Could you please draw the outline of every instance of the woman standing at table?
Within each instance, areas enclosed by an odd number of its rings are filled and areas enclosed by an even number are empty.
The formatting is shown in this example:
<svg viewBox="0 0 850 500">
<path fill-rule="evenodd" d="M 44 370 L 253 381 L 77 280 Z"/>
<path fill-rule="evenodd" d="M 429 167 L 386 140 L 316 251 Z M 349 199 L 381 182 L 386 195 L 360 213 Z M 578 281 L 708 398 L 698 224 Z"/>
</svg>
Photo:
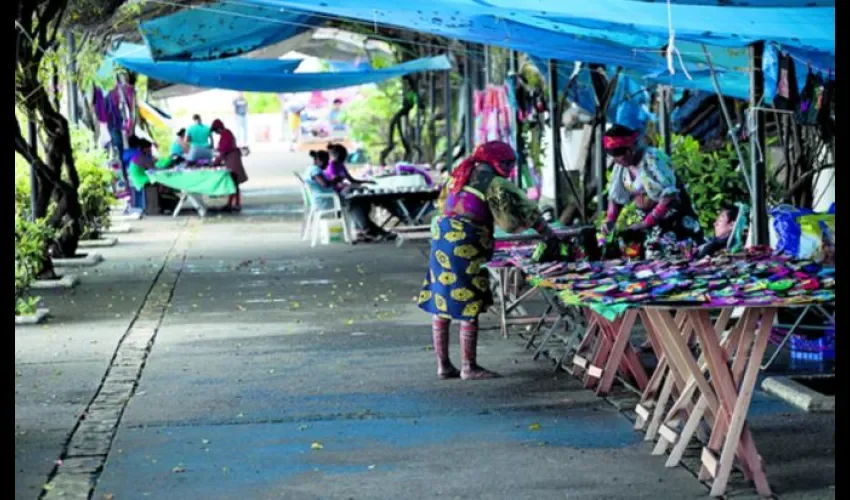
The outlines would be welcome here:
<svg viewBox="0 0 850 500">
<path fill-rule="evenodd" d="M 228 202 L 224 209 L 226 211 L 233 211 L 237 212 L 241 210 L 241 195 L 239 185 L 247 181 L 248 177 L 242 162 L 242 154 L 240 149 L 237 145 L 233 132 L 226 128 L 220 119 L 217 119 L 212 122 L 211 130 L 219 135 L 219 139 L 214 164 L 226 166 L 231 173 L 236 187 L 236 193 L 228 198 Z"/>
<path fill-rule="evenodd" d="M 602 233 L 606 235 L 612 231 L 623 207 L 633 201 L 642 221 L 627 228 L 630 233 L 641 233 L 645 235 L 644 246 L 646 260 L 680 255 L 683 247 L 688 245 L 697 246 L 704 242 L 704 236 L 689 196 L 683 185 L 677 181 L 668 156 L 661 150 L 639 144 L 640 132 L 618 125 L 607 131 L 603 138 L 603 145 L 607 154 L 613 158 L 614 166 L 608 188 L 609 201 L 606 219 L 601 229 Z"/>
<path fill-rule="evenodd" d="M 492 141 L 480 146 L 453 171 L 437 202 L 437 215 L 432 222 L 432 238 L 429 267 L 419 298 L 419 307 L 432 315 L 432 337 L 438 364 L 437 376 L 444 379 L 460 377 L 465 380 L 494 378 L 500 376 L 477 365 L 478 316 L 492 304 L 493 300 L 485 265 L 493 255 L 494 224 L 511 233 L 519 232 L 531 227 L 546 238 L 554 237 L 552 230 L 542 218 L 537 206 L 528 200 L 525 194 L 507 179 L 516 162 L 516 156 L 510 145 L 499 141 Z M 450 362 L 448 344 L 451 319 L 461 320 L 460 333 L 462 353 L 462 366 L 460 371 Z"/>
</svg>

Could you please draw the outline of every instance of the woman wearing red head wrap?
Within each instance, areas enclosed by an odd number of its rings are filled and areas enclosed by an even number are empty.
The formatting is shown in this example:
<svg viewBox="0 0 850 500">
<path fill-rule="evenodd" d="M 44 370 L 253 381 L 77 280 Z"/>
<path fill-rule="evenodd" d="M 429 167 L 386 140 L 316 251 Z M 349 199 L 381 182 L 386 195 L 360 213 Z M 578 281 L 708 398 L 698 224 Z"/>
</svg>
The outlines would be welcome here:
<svg viewBox="0 0 850 500">
<path fill-rule="evenodd" d="M 642 221 L 626 229 L 630 233 L 643 235 L 645 258 L 649 259 L 677 255 L 687 243 L 696 246 L 704 242 L 703 233 L 687 192 L 679 183 L 671 167 L 669 158 L 662 150 L 641 146 L 639 132 L 617 125 L 606 132 L 602 142 L 606 153 L 614 158 L 614 165 L 608 189 L 609 205 L 606 219 L 601 232 L 606 235 L 613 230 L 623 206 L 633 201 Z"/>
<path fill-rule="evenodd" d="M 455 168 L 451 177 L 444 187 L 437 204 L 437 215 L 432 222 L 432 239 L 429 268 L 419 299 L 419 307 L 433 315 L 432 330 L 434 346 L 438 363 L 437 375 L 441 378 L 483 379 L 499 376 L 478 366 L 476 359 L 478 328 L 477 319 L 492 303 L 488 274 L 484 266 L 492 256 L 494 225 L 498 225 L 506 231 L 513 233 L 532 227 L 545 236 L 550 238 L 553 234 L 543 219 L 536 205 L 528 200 L 524 193 L 507 179 L 516 162 L 515 153 L 509 145 L 502 142 L 494 141 L 479 146 L 472 155 Z M 451 319 L 461 320 L 462 369 L 458 371 L 449 360 L 448 339 Z"/>
<path fill-rule="evenodd" d="M 248 177 L 242 162 L 242 154 L 240 148 L 237 146 L 235 136 L 229 129 L 225 128 L 221 120 L 215 119 L 211 126 L 211 130 L 219 135 L 219 141 L 216 150 L 216 155 L 214 163 L 218 165 L 222 164 L 229 169 L 233 177 L 236 187 L 236 193 L 228 198 L 228 202 L 225 208 L 226 211 L 241 211 L 241 196 L 239 185 L 247 181 Z"/>
</svg>

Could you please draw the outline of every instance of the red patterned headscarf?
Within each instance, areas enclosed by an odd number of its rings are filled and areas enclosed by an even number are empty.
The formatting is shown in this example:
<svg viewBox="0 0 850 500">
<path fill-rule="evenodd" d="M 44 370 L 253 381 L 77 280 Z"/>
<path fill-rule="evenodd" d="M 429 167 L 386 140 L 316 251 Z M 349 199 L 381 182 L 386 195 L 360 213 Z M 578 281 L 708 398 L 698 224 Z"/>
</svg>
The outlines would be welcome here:
<svg viewBox="0 0 850 500">
<path fill-rule="evenodd" d="M 471 156 L 468 157 L 457 166 L 452 173 L 454 182 L 452 188 L 452 193 L 458 193 L 468 181 L 476 164 L 479 163 L 485 163 L 492 167 L 497 174 L 503 177 L 510 175 L 510 167 L 504 164 L 516 162 L 516 154 L 509 144 L 499 141 L 492 141 L 481 145 L 476 148 Z"/>
</svg>

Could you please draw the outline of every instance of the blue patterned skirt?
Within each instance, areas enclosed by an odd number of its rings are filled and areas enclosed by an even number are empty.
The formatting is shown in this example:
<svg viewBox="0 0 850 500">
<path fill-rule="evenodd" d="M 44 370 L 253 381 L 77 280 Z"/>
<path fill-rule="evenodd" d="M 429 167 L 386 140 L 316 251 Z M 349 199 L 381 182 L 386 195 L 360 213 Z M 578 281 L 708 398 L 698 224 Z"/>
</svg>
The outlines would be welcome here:
<svg viewBox="0 0 850 500">
<path fill-rule="evenodd" d="M 493 241 L 492 230 L 453 217 L 442 217 L 432 228 L 432 237 L 429 266 L 419 298 L 419 307 L 426 312 L 450 319 L 469 321 L 476 320 L 493 302 L 486 264 L 493 256 Z"/>
</svg>

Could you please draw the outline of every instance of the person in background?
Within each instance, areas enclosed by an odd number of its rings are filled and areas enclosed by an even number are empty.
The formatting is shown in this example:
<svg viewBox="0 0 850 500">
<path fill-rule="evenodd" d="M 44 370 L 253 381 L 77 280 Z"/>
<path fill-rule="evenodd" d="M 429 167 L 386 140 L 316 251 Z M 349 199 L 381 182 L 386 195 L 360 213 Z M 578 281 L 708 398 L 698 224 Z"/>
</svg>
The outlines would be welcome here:
<svg viewBox="0 0 850 500">
<path fill-rule="evenodd" d="M 291 139 L 290 151 L 295 151 L 296 146 L 301 137 L 301 116 L 303 109 L 303 107 L 299 105 L 290 107 L 289 112 L 288 119 L 290 134 L 290 141 Z"/>
<path fill-rule="evenodd" d="M 398 235 L 384 230 L 370 218 L 372 206 L 368 201 L 347 199 L 346 194 L 348 190 L 367 184 L 375 184 L 371 181 L 364 181 L 353 178 L 347 169 L 345 163 L 349 153 L 346 148 L 340 144 L 329 144 L 328 149 L 330 161 L 324 171 L 324 177 L 335 191 L 341 194 L 347 210 L 351 215 L 360 233 L 359 240 L 366 242 L 393 241 L 398 240 Z"/>
<path fill-rule="evenodd" d="M 248 146 L 248 127 L 247 123 L 248 107 L 248 103 L 243 92 L 239 92 L 236 98 L 233 102 L 234 111 L 239 139 L 240 144 L 244 146 Z"/>
<path fill-rule="evenodd" d="M 130 169 L 132 160 L 140 151 L 143 140 L 135 135 L 129 135 L 127 142 L 127 148 L 123 148 L 121 159 L 123 172 L 128 184 L 130 195 L 130 205 L 126 211 L 139 212 L 144 210 L 144 195 L 143 190 L 138 190 L 133 186 L 131 173 Z"/>
<path fill-rule="evenodd" d="M 200 115 L 193 115 L 193 124 L 186 131 L 189 147 L 186 159 L 191 162 L 196 162 L 200 160 L 211 160 L 213 157 L 213 142 L 211 132 L 211 128 L 203 124 Z"/>
<path fill-rule="evenodd" d="M 330 154 L 326 151 L 314 151 L 309 152 L 312 159 L 312 163 L 305 173 L 304 178 L 306 186 L 312 195 L 319 195 L 336 194 L 330 183 L 325 177 L 323 172 L 330 160 Z M 333 203 L 331 199 L 327 198 L 320 198 L 317 200 L 311 200 L 319 210 L 328 210 L 333 207 Z"/>
<path fill-rule="evenodd" d="M 674 174 L 668 156 L 660 149 L 640 145 L 640 132 L 616 124 L 603 135 L 603 145 L 607 154 L 615 160 L 608 189 L 609 201 L 607 215 L 601 231 L 606 236 L 613 230 L 622 208 L 633 201 L 642 221 L 627 228 L 628 234 L 645 233 L 644 248 L 646 259 L 664 258 L 680 254 L 682 249 L 688 246 L 697 246 L 704 243 L 704 236 L 689 196 Z"/>
<path fill-rule="evenodd" d="M 328 122 L 332 132 L 337 132 L 345 130 L 345 126 L 342 122 L 342 99 L 338 98 L 333 100 L 332 107 L 328 114 Z"/>
<path fill-rule="evenodd" d="M 153 156 L 153 145 L 150 141 L 143 139 L 135 138 L 134 144 L 136 145 L 129 163 L 128 170 L 128 180 L 134 194 L 134 198 L 137 208 L 145 210 L 145 186 L 150 182 L 146 171 L 155 169 L 155 160 Z"/>
<path fill-rule="evenodd" d="M 742 245 L 744 241 L 736 242 L 736 236 L 735 232 L 737 219 L 741 211 L 738 205 L 728 203 L 724 203 L 721 208 L 714 223 L 714 236 L 707 242 L 703 245 L 699 246 L 694 256 L 695 259 L 700 259 L 704 257 L 709 256 L 733 246 Z M 743 240 L 743 235 L 736 235 L 739 237 Z"/>
<path fill-rule="evenodd" d="M 241 211 L 241 194 L 239 186 L 248 180 L 248 177 L 242 162 L 242 154 L 241 150 L 238 146 L 234 134 L 230 130 L 224 127 L 223 123 L 219 118 L 212 122 L 211 131 L 219 135 L 219 139 L 215 158 L 213 163 L 217 165 L 223 165 L 227 167 L 233 177 L 236 188 L 236 193 L 228 198 L 227 204 L 224 208 L 224 211 L 233 211 L 237 212 Z"/>
<path fill-rule="evenodd" d="M 507 178 L 516 163 L 516 155 L 510 145 L 500 141 L 492 141 L 477 147 L 471 155 L 458 165 L 443 188 L 437 203 L 437 215 L 432 221 L 432 236 L 429 266 L 418 300 L 420 308 L 432 315 L 432 340 L 437 359 L 437 376 L 443 379 L 460 377 L 465 380 L 487 379 L 500 376 L 477 365 L 478 317 L 494 302 L 485 265 L 494 253 L 494 224 L 513 234 L 532 227 L 550 243 L 555 243 L 555 235 L 534 203 Z M 460 371 L 449 361 L 449 325 L 453 319 L 461 322 L 460 335 L 462 354 L 462 366 Z"/>
<path fill-rule="evenodd" d="M 172 159 L 184 158 L 188 152 L 189 148 L 186 136 L 186 128 L 181 128 L 177 133 L 173 141 L 170 146 L 169 155 Z"/>
</svg>

